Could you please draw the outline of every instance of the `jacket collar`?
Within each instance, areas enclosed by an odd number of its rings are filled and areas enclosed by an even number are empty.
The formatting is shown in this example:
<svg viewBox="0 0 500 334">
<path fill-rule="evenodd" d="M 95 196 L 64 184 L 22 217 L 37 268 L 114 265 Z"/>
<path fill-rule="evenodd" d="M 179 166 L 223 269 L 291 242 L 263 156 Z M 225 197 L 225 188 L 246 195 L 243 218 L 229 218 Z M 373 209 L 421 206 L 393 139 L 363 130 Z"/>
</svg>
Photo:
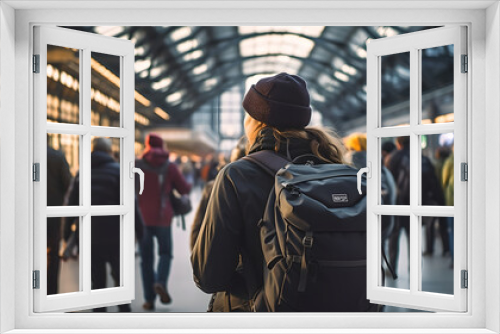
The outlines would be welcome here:
<svg viewBox="0 0 500 334">
<path fill-rule="evenodd" d="M 310 143 L 307 139 L 291 138 L 287 140 L 281 141 L 280 146 L 278 153 L 283 156 L 289 158 L 287 159 L 292 160 L 299 156 L 308 154 L 312 154 L 310 147 Z M 269 127 L 264 127 L 260 132 L 256 139 L 255 143 L 250 147 L 249 154 L 259 151 L 264 150 L 270 150 L 275 151 L 276 141 L 273 133 L 273 129 Z"/>
</svg>

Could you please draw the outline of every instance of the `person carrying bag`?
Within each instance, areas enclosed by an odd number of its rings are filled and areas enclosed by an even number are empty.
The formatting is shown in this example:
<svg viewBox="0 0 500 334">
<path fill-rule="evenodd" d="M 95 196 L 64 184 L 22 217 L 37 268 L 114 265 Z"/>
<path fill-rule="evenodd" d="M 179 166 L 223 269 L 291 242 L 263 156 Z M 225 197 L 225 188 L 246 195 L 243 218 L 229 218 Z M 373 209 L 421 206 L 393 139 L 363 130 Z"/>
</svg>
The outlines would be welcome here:
<svg viewBox="0 0 500 334">
<path fill-rule="evenodd" d="M 366 300 L 366 240 L 365 197 L 356 193 L 356 170 L 344 165 L 342 142 L 331 132 L 321 128 L 307 127 L 311 117 L 310 100 L 305 81 L 298 76 L 281 73 L 276 76 L 264 78 L 250 88 L 242 102 L 246 113 L 244 125 L 249 144 L 249 157 L 227 165 L 217 176 L 204 220 L 191 257 L 195 282 L 200 289 L 207 293 L 231 291 L 236 276 L 241 273 L 250 309 L 254 311 L 376 311 L 379 307 Z M 328 280 L 336 276 L 337 287 L 328 287 Z M 322 183 L 330 183 L 331 188 L 323 188 Z M 340 289 L 347 285 L 346 292 Z M 235 306 L 229 305 L 230 312 Z"/>
<path fill-rule="evenodd" d="M 136 167 L 141 168 L 145 175 L 143 195 L 138 198 L 145 225 L 144 235 L 140 243 L 141 257 L 141 269 L 145 302 L 142 307 L 146 310 L 154 310 L 156 295 L 160 296 L 160 301 L 164 304 L 170 304 L 172 299 L 168 292 L 167 285 L 172 257 L 172 237 L 171 228 L 172 218 L 176 215 L 172 192 L 176 191 L 181 195 L 187 195 L 191 189 L 191 185 L 185 180 L 175 163 L 169 162 L 169 152 L 165 149 L 162 138 L 155 134 L 149 134 L 146 138 L 146 148 L 141 160 L 136 160 Z M 154 266 L 154 257 L 153 238 L 156 238 L 158 244 L 159 260 L 155 271 Z"/>
</svg>

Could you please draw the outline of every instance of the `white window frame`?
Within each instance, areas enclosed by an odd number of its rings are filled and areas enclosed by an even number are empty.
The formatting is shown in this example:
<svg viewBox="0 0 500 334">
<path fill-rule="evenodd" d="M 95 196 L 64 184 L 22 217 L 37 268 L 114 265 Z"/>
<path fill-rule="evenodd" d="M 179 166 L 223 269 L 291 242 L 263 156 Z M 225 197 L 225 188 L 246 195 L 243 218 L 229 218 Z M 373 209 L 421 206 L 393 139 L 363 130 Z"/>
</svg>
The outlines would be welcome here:
<svg viewBox="0 0 500 334">
<path fill-rule="evenodd" d="M 39 271 L 40 280 L 38 289 L 34 289 L 34 312 L 41 312 L 81 310 L 113 304 L 128 304 L 135 298 L 135 256 L 134 213 L 135 181 L 133 172 L 130 170 L 135 162 L 134 150 L 135 134 L 134 109 L 134 44 L 130 41 L 62 28 L 42 25 L 34 27 L 34 53 L 39 56 L 39 73 L 33 73 L 34 129 L 34 162 L 40 165 L 40 180 L 33 185 L 34 214 L 33 218 L 34 242 L 34 250 L 33 269 Z M 79 92 L 80 96 L 79 110 L 80 124 L 54 123 L 47 122 L 47 45 L 78 49 L 80 54 Z M 79 217 L 80 248 L 79 269 L 79 288 L 77 292 L 47 295 L 47 217 Z M 47 207 L 47 133 L 79 135 L 79 158 L 80 206 L 55 206 Z M 93 290 L 91 282 L 91 216 L 120 216 L 119 238 L 120 242 L 120 286 L 112 288 Z M 119 113 L 120 121 L 118 127 L 91 126 L 91 62 L 92 52 L 116 56 L 120 64 Z M 113 137 L 120 140 L 120 205 L 95 206 L 91 204 L 91 136 Z"/>
<path fill-rule="evenodd" d="M 464 312 L 467 308 L 467 290 L 461 287 L 460 275 L 462 270 L 467 270 L 467 240 L 466 236 L 467 218 L 467 186 L 469 182 L 461 181 L 460 163 L 467 163 L 467 133 L 466 128 L 467 106 L 467 73 L 461 73 L 462 55 L 467 55 L 466 27 L 457 25 L 437 28 L 370 41 L 367 48 L 367 163 L 370 169 L 367 185 L 367 235 L 368 261 L 367 265 L 368 277 L 367 296 L 372 302 L 395 306 L 409 304 L 416 309 L 436 311 L 453 311 Z M 439 124 L 422 124 L 421 50 L 447 45 L 454 45 L 453 68 L 453 100 L 454 122 Z M 449 295 L 422 291 L 422 218 L 426 217 L 454 217 L 454 247 L 453 293 Z M 424 135 L 454 133 L 454 176 L 456 180 L 454 190 L 454 206 L 422 206 L 421 154 L 420 136 Z M 410 286 L 408 290 L 387 287 L 383 286 L 380 268 L 382 264 L 381 239 L 381 219 L 382 215 L 409 216 L 410 255 Z M 381 195 L 381 163 L 382 159 L 380 141 L 385 137 L 409 136 L 410 140 L 410 205 L 384 205 L 380 203 Z M 383 126 L 381 101 L 382 85 L 382 56 L 409 53 L 409 124 L 405 126 Z"/>
<path fill-rule="evenodd" d="M 396 2 L 335 1 L 329 2 L 302 1 L 272 2 L 250 1 L 197 3 L 200 7 L 190 1 L 180 2 L 93 2 L 4 1 L 1 5 L 0 30 L 1 109 L 0 138 L 2 144 L 0 154 L 0 273 L 0 331 L 16 333 L 41 333 L 50 328 L 50 332 L 76 333 L 76 329 L 85 329 L 90 333 L 118 332 L 143 333 L 156 329 L 171 333 L 182 327 L 200 333 L 204 328 L 220 333 L 222 328 L 232 328 L 231 332 L 252 328 L 257 332 L 322 332 L 341 333 L 350 328 L 349 333 L 449 333 L 462 329 L 462 333 L 500 333 L 500 288 L 498 284 L 500 277 L 500 231 L 498 222 L 500 218 L 500 176 L 497 170 L 500 163 L 499 143 L 500 105 L 500 13 L 497 1 L 427 2 L 400 1 Z M 468 293 L 469 307 L 467 313 L 407 314 L 253 314 L 249 315 L 181 314 L 34 314 L 31 285 L 32 255 L 32 203 L 28 198 L 32 191 L 32 184 L 30 180 L 32 148 L 32 106 L 26 96 L 32 95 L 30 74 L 32 35 L 32 27 L 36 24 L 84 25 L 324 25 L 467 25 L 469 29 L 470 86 L 468 124 L 470 157 L 469 176 L 472 181 L 469 186 L 468 235 L 472 236 L 468 249 L 469 286 Z M 4 137 L 14 138 L 15 146 L 6 147 Z M 123 7 L 149 7 L 149 10 L 123 9 Z M 16 192 L 12 200 L 12 188 Z"/>
</svg>

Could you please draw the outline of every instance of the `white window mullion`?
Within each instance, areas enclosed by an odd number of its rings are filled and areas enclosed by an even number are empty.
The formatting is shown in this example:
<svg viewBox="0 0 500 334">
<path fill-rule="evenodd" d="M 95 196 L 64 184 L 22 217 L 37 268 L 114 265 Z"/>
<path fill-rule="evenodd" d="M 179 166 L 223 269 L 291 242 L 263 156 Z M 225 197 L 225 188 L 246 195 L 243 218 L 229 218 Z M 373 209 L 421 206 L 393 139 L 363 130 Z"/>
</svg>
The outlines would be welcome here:
<svg viewBox="0 0 500 334">
<path fill-rule="evenodd" d="M 411 214 L 411 210 L 409 205 L 399 205 L 395 206 L 385 205 L 378 205 L 373 208 L 373 212 L 379 215 L 392 215 L 399 216 L 401 215 L 408 216 Z"/>
<path fill-rule="evenodd" d="M 415 133 L 421 135 L 428 135 L 435 134 L 450 133 L 454 131 L 455 127 L 454 121 L 449 123 L 435 124 L 416 125 L 412 130 Z"/>
<path fill-rule="evenodd" d="M 90 132 L 91 136 L 106 137 L 122 138 L 128 135 L 129 131 L 126 129 L 115 127 L 107 127 L 84 125 L 75 124 L 57 123 L 47 123 L 47 133 L 66 134 L 84 135 Z M 84 106 L 86 102 L 81 102 L 79 106 Z"/>
<path fill-rule="evenodd" d="M 80 206 L 60 206 L 62 207 L 54 206 L 50 206 L 52 207 L 47 207 L 45 211 L 48 218 L 53 217 L 82 217 L 87 214 L 90 210 L 90 207 Z"/>
<path fill-rule="evenodd" d="M 113 206 L 103 205 L 101 206 L 51 206 L 46 208 L 46 213 L 47 217 L 72 217 L 83 216 L 90 213 L 91 215 L 104 216 L 109 216 L 122 215 L 127 214 L 131 209 L 127 206 L 121 205 Z"/>
<path fill-rule="evenodd" d="M 89 211 L 83 216 L 82 223 L 83 226 L 80 226 L 81 235 L 80 244 L 80 253 L 81 269 L 79 273 L 83 288 L 83 293 L 90 293 L 91 289 L 91 217 Z M 81 89 L 81 105 L 82 123 L 85 128 L 90 129 L 91 123 L 91 52 L 89 48 L 85 48 L 82 52 L 82 64 L 81 81 L 80 85 Z M 88 131 L 83 137 L 82 158 L 82 162 L 80 170 L 80 184 L 83 200 L 82 205 L 87 208 L 90 208 L 91 202 L 91 135 Z"/>
<path fill-rule="evenodd" d="M 122 193 L 122 202 L 123 206 L 127 208 L 128 214 L 122 216 L 121 222 L 122 246 L 122 256 L 128 252 L 134 252 L 135 246 L 134 228 L 135 214 L 135 186 L 134 175 L 130 169 L 134 166 L 135 160 L 135 153 L 134 149 L 135 141 L 135 134 L 134 105 L 135 107 L 134 92 L 135 75 L 134 68 L 134 54 L 132 49 L 132 53 L 121 57 L 121 98 L 121 125 L 126 132 L 122 140 L 123 147 L 128 148 L 122 151 L 121 165 L 122 171 L 122 185 L 124 189 Z M 133 279 L 135 276 L 135 257 L 122 257 L 122 266 L 121 285 L 128 288 L 126 294 L 133 300 L 135 296 L 135 285 Z M 125 118 L 124 115 L 131 115 Z M 124 197 L 123 194 L 128 194 Z"/>
<path fill-rule="evenodd" d="M 123 128 L 115 127 L 102 127 L 92 126 L 89 130 L 92 136 L 103 137 L 107 137 L 122 138 L 128 135 L 129 134 L 129 130 Z"/>
<path fill-rule="evenodd" d="M 380 283 L 379 249 L 378 245 L 380 220 L 375 210 L 379 203 L 379 196 L 371 194 L 379 192 L 380 186 L 380 181 L 379 172 L 375 172 L 381 167 L 377 157 L 377 153 L 379 145 L 379 139 L 376 135 L 375 132 L 380 122 L 380 88 L 378 84 L 381 75 L 380 64 L 380 58 L 373 54 L 367 54 L 367 61 L 368 67 L 375 70 L 367 72 L 367 89 L 375 92 L 367 94 L 367 164 L 371 164 L 372 168 L 371 172 L 372 178 L 368 172 L 367 187 L 367 283 L 368 299 L 370 291 L 376 291 Z"/>
<path fill-rule="evenodd" d="M 397 126 L 393 127 L 389 127 L 379 128 L 373 130 L 373 135 L 383 138 L 386 137 L 392 137 L 409 136 L 412 130 L 411 127 L 407 126 Z"/>
<path fill-rule="evenodd" d="M 452 206 L 415 206 L 413 207 L 405 205 L 389 206 L 391 205 L 376 205 L 373 210 L 374 213 L 380 215 L 392 215 L 399 216 L 401 215 L 408 216 L 413 213 L 419 216 L 436 217 L 453 217 L 455 214 L 455 208 Z"/>
<path fill-rule="evenodd" d="M 90 127 L 78 124 L 55 123 L 54 123 L 47 123 L 46 127 L 47 133 L 61 134 L 65 134 L 84 135 L 89 132 L 89 128 Z M 84 106 L 84 102 L 80 102 L 80 106 Z M 80 112 L 80 118 L 82 118 L 82 112 Z M 81 97 L 81 92 L 80 95 Z"/>
<path fill-rule="evenodd" d="M 419 60 L 419 51 L 413 47 L 410 51 L 410 126 L 411 130 L 410 137 L 410 208 L 419 205 L 420 191 L 420 169 L 421 162 L 419 137 L 413 131 L 419 122 L 420 107 L 419 102 L 419 79 L 420 75 Z M 410 224 L 409 228 L 410 232 L 410 252 L 409 256 L 410 260 L 410 291 L 413 294 L 419 290 L 420 274 L 419 266 L 420 254 L 420 229 L 418 217 L 412 212 L 410 216 Z M 405 268 L 400 269 L 405 271 Z"/>
<path fill-rule="evenodd" d="M 455 207 L 451 206 L 416 206 L 418 207 L 413 207 L 411 208 L 412 212 L 413 213 L 419 216 L 430 217 L 453 217 L 455 214 Z"/>
<path fill-rule="evenodd" d="M 124 205 L 116 206 L 108 206 L 102 205 L 104 206 L 91 206 L 90 211 L 91 215 L 96 216 L 109 216 L 122 215 L 126 214 L 131 211 L 129 207 Z"/>
</svg>

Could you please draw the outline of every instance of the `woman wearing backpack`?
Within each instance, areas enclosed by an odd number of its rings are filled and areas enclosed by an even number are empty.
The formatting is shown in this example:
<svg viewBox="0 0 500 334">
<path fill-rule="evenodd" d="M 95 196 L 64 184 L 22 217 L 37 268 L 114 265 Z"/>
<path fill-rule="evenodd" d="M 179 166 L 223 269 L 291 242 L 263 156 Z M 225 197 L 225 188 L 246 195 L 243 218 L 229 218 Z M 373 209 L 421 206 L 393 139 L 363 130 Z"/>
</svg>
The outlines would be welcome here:
<svg viewBox="0 0 500 334">
<path fill-rule="evenodd" d="M 263 270 L 264 260 L 258 224 L 262 218 L 270 192 L 274 185 L 274 177 L 252 161 L 244 158 L 228 165 L 218 174 L 197 241 L 193 248 L 192 261 L 195 284 L 206 293 L 226 292 L 226 300 L 213 304 L 224 305 L 213 311 L 250 311 L 255 300 L 264 283 Z M 341 141 L 334 135 L 320 128 L 307 127 L 311 117 L 310 99 L 305 80 L 297 76 L 281 73 L 275 76 L 264 78 L 250 88 L 243 101 L 243 106 L 246 112 L 244 127 L 248 142 L 248 154 L 265 150 L 273 151 L 290 160 L 303 155 L 314 155 L 321 163 L 336 164 L 343 164 L 343 147 Z M 250 302 L 236 302 L 246 299 Z"/>
</svg>

